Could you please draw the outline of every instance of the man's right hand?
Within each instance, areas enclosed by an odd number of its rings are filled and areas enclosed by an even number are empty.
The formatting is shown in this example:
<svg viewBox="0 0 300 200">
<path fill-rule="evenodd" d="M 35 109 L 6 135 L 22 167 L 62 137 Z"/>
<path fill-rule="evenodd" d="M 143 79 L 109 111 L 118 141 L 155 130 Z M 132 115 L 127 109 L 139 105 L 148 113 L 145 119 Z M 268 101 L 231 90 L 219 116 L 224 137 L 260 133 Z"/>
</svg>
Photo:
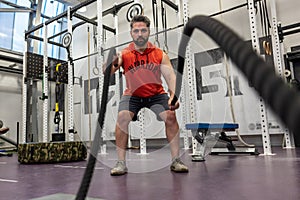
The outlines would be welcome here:
<svg viewBox="0 0 300 200">
<path fill-rule="evenodd" d="M 117 68 L 119 64 L 119 59 L 118 55 L 114 55 L 113 57 L 113 61 L 112 64 L 114 68 Z"/>
</svg>

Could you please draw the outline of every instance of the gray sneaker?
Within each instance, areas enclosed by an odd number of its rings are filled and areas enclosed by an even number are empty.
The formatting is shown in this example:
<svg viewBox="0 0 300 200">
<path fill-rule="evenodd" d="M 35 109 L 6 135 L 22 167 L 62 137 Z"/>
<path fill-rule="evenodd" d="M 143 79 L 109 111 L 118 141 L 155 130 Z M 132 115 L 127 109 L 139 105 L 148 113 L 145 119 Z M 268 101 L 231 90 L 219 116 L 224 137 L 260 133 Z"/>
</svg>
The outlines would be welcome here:
<svg viewBox="0 0 300 200">
<path fill-rule="evenodd" d="M 111 169 L 111 175 L 114 176 L 123 175 L 127 173 L 128 169 L 127 169 L 125 161 L 121 160 L 119 160 L 114 167 L 114 168 Z"/>
<path fill-rule="evenodd" d="M 179 159 L 181 158 L 175 158 L 175 160 L 174 158 L 170 167 L 171 171 L 177 172 L 180 173 L 187 173 L 189 171 L 187 166 Z"/>
</svg>

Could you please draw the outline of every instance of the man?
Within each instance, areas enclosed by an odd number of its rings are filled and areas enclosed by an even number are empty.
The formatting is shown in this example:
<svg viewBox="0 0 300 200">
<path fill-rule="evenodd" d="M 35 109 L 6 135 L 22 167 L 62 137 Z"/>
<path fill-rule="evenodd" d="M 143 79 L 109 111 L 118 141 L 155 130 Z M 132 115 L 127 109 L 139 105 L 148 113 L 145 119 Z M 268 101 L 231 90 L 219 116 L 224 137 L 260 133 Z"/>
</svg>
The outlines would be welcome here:
<svg viewBox="0 0 300 200">
<path fill-rule="evenodd" d="M 176 77 L 169 58 L 162 50 L 156 47 L 148 41 L 150 33 L 150 21 L 146 16 L 138 15 L 132 18 L 130 25 L 131 29 L 130 33 L 133 40 L 114 60 L 112 70 L 112 74 L 122 66 L 124 70 L 124 74 L 126 79 L 126 88 L 120 101 L 116 127 L 115 132 L 118 160 L 115 166 L 111 171 L 111 175 L 122 175 L 127 173 L 126 160 L 125 162 L 126 148 L 128 137 L 128 126 L 131 120 L 135 119 L 140 109 L 144 107 L 150 108 L 157 116 L 161 120 L 165 122 L 166 133 L 167 139 L 170 145 L 172 159 L 172 163 L 170 169 L 175 172 L 188 172 L 188 168 L 184 164 L 179 158 L 179 126 L 176 118 L 175 111 L 179 106 L 179 101 L 175 105 L 171 105 L 175 90 Z M 162 74 L 168 86 L 169 98 L 162 85 L 161 75 Z"/>
</svg>

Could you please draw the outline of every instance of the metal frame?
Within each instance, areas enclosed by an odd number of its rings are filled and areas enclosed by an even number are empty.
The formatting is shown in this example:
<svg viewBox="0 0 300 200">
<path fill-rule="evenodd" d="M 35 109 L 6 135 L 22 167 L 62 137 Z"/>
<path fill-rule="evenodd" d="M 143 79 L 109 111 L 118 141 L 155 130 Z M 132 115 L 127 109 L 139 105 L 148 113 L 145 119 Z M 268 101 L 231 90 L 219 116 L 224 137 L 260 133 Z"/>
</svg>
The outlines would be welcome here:
<svg viewBox="0 0 300 200">
<path fill-rule="evenodd" d="M 281 51 L 283 48 L 283 44 L 280 43 L 280 40 L 277 27 L 277 18 L 275 1 L 273 0 L 269 0 L 269 4 L 271 9 L 271 13 L 272 21 L 271 19 L 272 27 L 272 35 L 273 57 L 274 61 L 275 69 L 279 76 L 286 80 L 283 73 L 284 69 L 283 59 L 283 55 Z M 285 128 L 283 128 L 284 137 L 286 145 L 286 148 L 292 148 L 291 135 L 288 129 L 284 126 L 281 126 Z"/>
<path fill-rule="evenodd" d="M 46 70 L 48 66 L 47 45 L 48 43 L 53 44 L 58 46 L 62 46 L 61 44 L 50 41 L 49 40 L 54 37 L 52 36 L 49 38 L 47 34 L 47 25 L 61 18 L 66 17 L 68 18 L 68 27 L 66 32 L 73 33 L 72 19 L 73 13 L 82 7 L 91 4 L 97 0 L 89 0 L 72 8 L 69 6 L 68 10 L 57 16 L 48 20 L 44 23 L 40 24 L 29 30 L 25 32 L 25 49 L 23 61 L 23 65 L 26 66 L 27 61 L 26 54 L 28 50 L 28 43 L 27 39 L 30 38 L 41 41 L 43 41 L 44 45 L 43 68 L 43 97 L 44 95 L 43 102 L 43 142 L 48 142 L 48 107 L 48 75 Z M 73 106 L 73 64 L 70 59 L 68 62 L 68 115 L 68 121 L 69 141 L 74 141 L 74 126 L 73 113 L 74 115 Z M 26 142 L 27 122 L 27 91 L 28 81 L 26 78 L 26 68 L 27 67 L 23 67 L 23 99 L 22 106 L 23 104 L 22 113 L 22 117 L 23 121 L 22 126 L 23 130 L 21 139 L 24 144 Z M 43 38 L 38 37 L 33 35 L 35 31 L 40 31 L 38 30 L 44 27 L 44 33 Z M 72 57 L 72 43 L 69 48 L 70 50 L 70 57 Z M 85 23 L 79 24 L 81 25 Z"/>
<path fill-rule="evenodd" d="M 23 75 L 22 92 L 22 130 L 20 138 L 21 138 L 21 143 L 25 143 L 26 141 L 26 127 L 27 109 L 27 86 L 26 73 L 27 75 L 26 67 L 23 67 Z M 24 43 L 24 48 L 25 50 L 23 58 L 23 66 L 26 66 L 27 64 L 27 58 L 26 56 L 28 47 L 28 43 L 26 40 Z"/>
<path fill-rule="evenodd" d="M 72 60 L 69 59 L 68 62 L 68 83 L 67 87 L 68 99 L 68 133 L 69 133 L 68 137 L 69 141 L 74 141 L 74 111 L 73 106 L 74 108 L 73 89 L 73 65 Z M 67 14 L 67 22 L 68 32 L 72 34 L 72 18 L 71 7 L 68 7 Z M 69 47 L 69 57 L 72 58 L 72 46 L 73 42 L 72 42 Z"/>
<path fill-rule="evenodd" d="M 195 89 L 196 84 L 195 79 L 196 81 L 195 74 L 195 69 L 193 66 L 193 57 L 191 53 L 191 46 L 190 43 L 187 47 L 186 54 L 186 71 L 183 75 L 185 78 L 185 80 L 188 80 L 188 84 L 184 83 L 183 85 L 187 92 L 187 95 L 184 96 L 183 104 L 187 104 L 186 109 L 190 111 L 188 116 L 188 121 L 189 119 L 190 123 L 194 123 L 198 121 L 197 119 L 196 110 L 196 87 Z M 188 4 L 188 0 L 183 0 L 183 20 L 184 24 L 186 24 L 188 20 L 189 14 Z M 192 138 L 192 154 L 195 155 L 199 154 L 200 146 L 198 142 L 197 142 L 195 138 Z M 183 56 L 185 55 L 180 55 Z"/>
<path fill-rule="evenodd" d="M 45 22 L 44 25 L 44 45 L 43 54 L 44 52 L 43 61 L 43 97 L 45 97 L 43 100 L 43 133 L 42 131 L 43 138 L 42 142 L 47 142 L 48 140 L 48 75 L 47 71 L 48 59 L 48 53 L 47 48 L 48 50 L 47 39 L 47 26 Z"/>
<path fill-rule="evenodd" d="M 102 21 L 103 17 L 102 12 L 102 0 L 97 0 L 97 24 L 98 22 L 97 31 L 98 35 L 97 40 L 97 49 L 98 55 L 97 57 L 98 61 L 98 65 L 101 66 L 103 65 L 103 57 L 101 49 L 102 49 L 103 37 L 103 30 Z M 103 73 L 99 73 L 99 97 L 103 96 L 102 95 L 102 92 L 104 76 Z M 100 145 L 100 153 L 103 154 L 107 154 L 106 147 L 106 143 L 104 143 L 102 142 Z M 102 141 L 104 141 L 106 137 L 105 131 L 105 125 L 103 126 L 104 130 L 101 132 L 103 133 L 102 137 Z M 102 103 L 101 101 L 100 103 Z"/>
<path fill-rule="evenodd" d="M 187 114 L 188 113 L 185 101 L 185 98 L 181 98 L 179 99 L 183 102 L 180 102 L 182 109 L 182 122 L 181 127 L 185 127 L 185 123 L 186 124 L 188 123 Z M 190 148 L 189 145 L 189 141 L 188 130 L 187 130 L 184 128 L 181 129 L 183 136 L 183 141 L 184 149 L 186 149 L 186 150 Z M 180 0 L 176 0 L 176 2 L 178 6 L 177 17 L 177 21 L 180 22 L 182 21 L 181 8 Z M 185 90 L 182 90 L 182 96 L 185 97 L 186 97 Z M 178 36 L 178 40 L 180 41 L 181 37 L 180 33 Z M 184 89 L 186 87 L 185 84 L 183 85 Z"/>
<path fill-rule="evenodd" d="M 262 134 L 262 138 L 263 144 L 264 155 L 272 155 L 271 145 L 269 132 L 266 108 L 265 104 L 262 98 L 260 98 L 259 102 L 260 102 L 259 106 L 259 110 L 262 130 L 261 129 Z M 257 28 L 255 4 L 255 0 L 248 0 L 248 10 L 249 14 L 250 26 L 251 39 L 253 48 L 257 53 L 258 54 L 260 54 L 259 38 L 258 37 Z"/>
</svg>

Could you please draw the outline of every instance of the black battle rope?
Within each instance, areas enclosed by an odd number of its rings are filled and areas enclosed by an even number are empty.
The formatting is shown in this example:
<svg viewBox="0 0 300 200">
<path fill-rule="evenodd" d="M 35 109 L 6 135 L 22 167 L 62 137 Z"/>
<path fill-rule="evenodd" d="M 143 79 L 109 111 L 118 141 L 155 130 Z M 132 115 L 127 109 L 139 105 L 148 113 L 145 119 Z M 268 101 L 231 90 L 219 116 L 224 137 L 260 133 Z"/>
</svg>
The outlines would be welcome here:
<svg viewBox="0 0 300 200">
<path fill-rule="evenodd" d="M 199 15 L 191 18 L 187 23 L 184 30 L 179 47 L 178 52 L 177 76 L 176 85 L 175 96 L 172 101 L 173 106 L 179 98 L 182 82 L 182 76 L 184 67 L 186 48 L 194 29 L 200 29 L 213 39 L 224 51 L 244 74 L 266 103 L 268 103 L 273 110 L 293 133 L 297 133 L 300 129 L 300 125 L 299 121 L 300 117 L 300 94 L 295 90 L 291 88 L 279 77 L 274 72 L 274 67 L 264 62 L 264 60 L 255 53 L 251 47 L 247 45 L 239 36 L 226 26 L 214 19 L 206 16 Z"/>
<path fill-rule="evenodd" d="M 104 78 L 102 93 L 101 105 L 99 114 L 98 118 L 98 122 L 99 124 L 97 126 L 96 131 L 92 145 L 91 153 L 90 153 L 86 169 L 79 189 L 77 193 L 76 200 L 84 200 L 87 194 L 91 180 L 93 175 L 96 159 L 100 146 L 101 137 L 102 133 L 105 116 L 108 97 L 109 84 L 110 80 L 113 57 L 116 53 L 116 52 L 115 48 L 112 48 L 109 52 L 108 56 L 107 63 L 106 63 L 108 66 L 105 71 Z"/>
</svg>

